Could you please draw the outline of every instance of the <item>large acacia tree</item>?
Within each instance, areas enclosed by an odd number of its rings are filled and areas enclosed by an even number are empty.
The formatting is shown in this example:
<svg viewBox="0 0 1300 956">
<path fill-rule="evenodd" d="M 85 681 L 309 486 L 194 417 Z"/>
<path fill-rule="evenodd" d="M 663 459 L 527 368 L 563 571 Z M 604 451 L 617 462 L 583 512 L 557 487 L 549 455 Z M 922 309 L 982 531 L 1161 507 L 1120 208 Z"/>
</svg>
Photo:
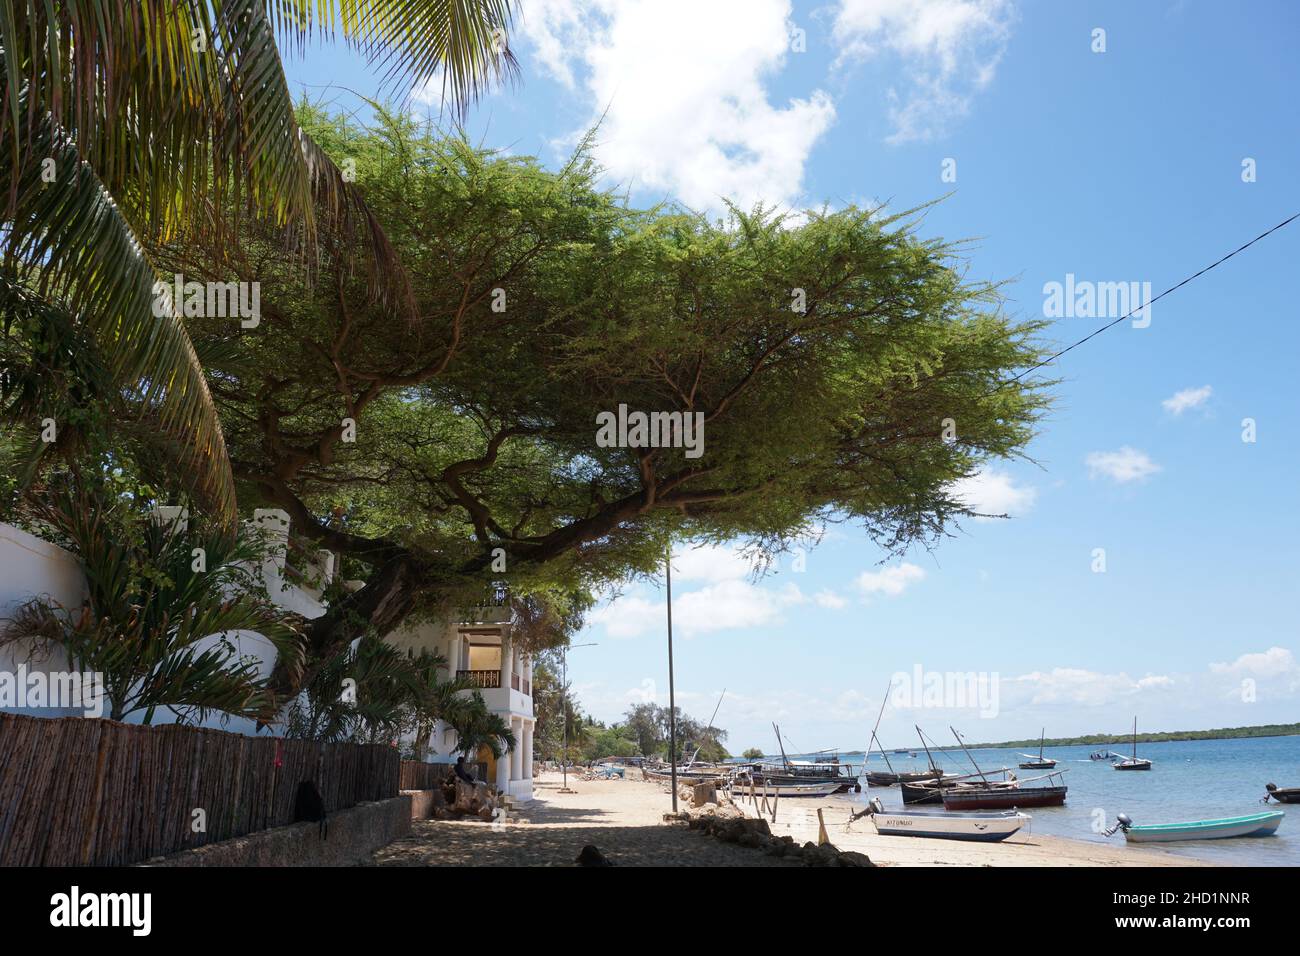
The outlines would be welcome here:
<svg viewBox="0 0 1300 956">
<path fill-rule="evenodd" d="M 1021 454 L 1044 404 L 1039 387 L 1007 378 L 1039 358 L 1034 325 L 1003 316 L 994 288 L 967 282 L 952 246 L 920 237 L 914 223 L 873 210 L 811 211 L 795 220 L 760 209 L 713 219 L 671 207 L 636 211 L 593 184 L 597 173 L 583 152 L 556 174 L 526 158 L 494 155 L 387 114 L 372 131 L 304 111 L 301 122 L 329 153 L 357 158 L 360 185 L 410 272 L 416 318 L 402 323 L 370 296 L 347 247 L 324 241 L 317 282 L 305 285 L 278 255 L 274 237 L 251 228 L 240 241 L 240 278 L 262 282 L 262 324 L 254 331 L 212 322 L 191 329 L 203 345 L 229 357 L 210 377 L 243 498 L 287 509 L 298 532 L 339 553 L 365 584 L 308 626 L 309 651 L 322 660 L 368 627 L 385 634 L 413 614 L 465 599 L 466 591 L 504 577 L 520 593 L 564 593 L 655 570 L 670 538 L 745 539 L 778 550 L 821 521 L 851 521 L 888 550 L 933 540 L 967 510 L 950 487 L 990 458 Z M 704 423 L 703 455 L 688 458 L 681 448 L 600 447 L 596 417 L 622 404 L 633 410 L 699 413 Z M 200 273 L 211 251 L 193 242 L 166 250 L 161 260 L 188 275 Z"/>
</svg>

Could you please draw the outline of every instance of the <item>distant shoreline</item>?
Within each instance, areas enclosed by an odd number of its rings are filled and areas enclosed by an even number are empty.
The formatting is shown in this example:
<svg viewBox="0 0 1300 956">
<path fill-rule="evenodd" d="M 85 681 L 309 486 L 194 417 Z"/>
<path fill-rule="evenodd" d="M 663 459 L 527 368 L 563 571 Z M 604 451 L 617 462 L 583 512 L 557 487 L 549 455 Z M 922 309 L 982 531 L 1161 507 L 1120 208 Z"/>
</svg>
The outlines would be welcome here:
<svg viewBox="0 0 1300 956">
<path fill-rule="evenodd" d="M 1277 725 L 1264 725 L 1236 728 L 1217 728 L 1212 730 L 1141 733 L 1136 736 L 1139 743 L 1268 738 L 1300 735 L 1300 723 Z M 1043 748 L 1069 746 L 1111 746 L 1124 744 L 1131 745 L 1134 739 L 1132 734 L 1096 734 L 1083 736 L 1062 738 L 1045 738 L 1042 743 Z M 1016 741 L 972 743 L 965 744 L 969 749 L 1003 749 L 1039 747 L 1039 740 L 1026 739 Z M 960 749 L 956 744 L 930 749 L 944 751 Z M 912 745 L 908 751 L 921 749 Z"/>
</svg>

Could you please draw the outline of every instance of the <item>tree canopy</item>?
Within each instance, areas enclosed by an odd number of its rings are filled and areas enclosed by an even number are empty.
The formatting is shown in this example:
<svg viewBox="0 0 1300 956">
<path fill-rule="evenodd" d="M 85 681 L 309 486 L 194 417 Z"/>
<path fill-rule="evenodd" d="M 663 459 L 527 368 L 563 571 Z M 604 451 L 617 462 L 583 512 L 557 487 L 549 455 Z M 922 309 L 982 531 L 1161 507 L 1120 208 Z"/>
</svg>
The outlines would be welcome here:
<svg viewBox="0 0 1300 956">
<path fill-rule="evenodd" d="M 1046 402 L 1039 385 L 1006 379 L 1039 358 L 1035 323 L 1016 323 L 1001 312 L 996 287 L 966 281 L 957 247 L 918 235 L 916 217 L 853 207 L 790 215 L 733 209 L 720 221 L 670 206 L 636 210 L 598 184 L 599 171 L 583 148 L 557 173 L 532 159 L 486 151 L 399 114 L 382 112 L 371 129 L 302 106 L 298 120 L 327 153 L 355 164 L 358 184 L 408 270 L 416 307 L 411 321 L 373 297 L 350 244 L 323 236 L 313 282 L 285 262 L 276 232 L 248 221 L 235 257 L 240 280 L 260 282 L 262 321 L 254 330 L 211 317 L 190 323 L 197 344 L 216 361 L 210 376 L 243 502 L 285 507 L 299 532 L 338 552 L 365 585 L 308 626 L 310 651 L 327 656 L 368 625 L 385 634 L 412 613 L 432 610 L 499 579 L 567 607 L 570 596 L 658 569 L 669 539 L 744 540 L 777 552 L 821 521 L 851 521 L 888 551 L 934 540 L 969 510 L 951 488 L 989 458 L 1019 455 Z M 699 416 L 703 440 L 698 457 L 682 447 L 608 447 L 597 441 L 598 421 L 620 409 Z M 158 251 L 166 268 L 202 279 L 213 250 L 193 238 Z"/>
</svg>

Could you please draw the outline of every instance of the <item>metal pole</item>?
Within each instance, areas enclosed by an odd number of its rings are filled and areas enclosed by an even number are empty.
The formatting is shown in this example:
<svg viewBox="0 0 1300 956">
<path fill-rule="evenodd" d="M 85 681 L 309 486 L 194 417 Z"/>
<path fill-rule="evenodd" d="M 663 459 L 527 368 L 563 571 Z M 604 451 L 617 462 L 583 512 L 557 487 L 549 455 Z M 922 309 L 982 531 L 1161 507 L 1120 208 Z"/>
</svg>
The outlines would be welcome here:
<svg viewBox="0 0 1300 956">
<path fill-rule="evenodd" d="M 569 717 L 567 705 L 567 645 L 562 652 L 562 711 L 561 715 L 563 736 L 562 759 L 562 771 L 563 777 L 562 792 L 568 792 L 567 782 L 568 736 L 567 732 Z"/>
<path fill-rule="evenodd" d="M 671 592 L 671 542 L 668 549 L 665 568 L 668 642 L 668 661 L 670 704 L 669 713 L 670 735 L 670 754 L 671 768 L 670 775 L 672 794 L 672 810 L 675 814 L 678 810 L 676 737 L 675 714 L 675 695 L 672 631 Z"/>
</svg>

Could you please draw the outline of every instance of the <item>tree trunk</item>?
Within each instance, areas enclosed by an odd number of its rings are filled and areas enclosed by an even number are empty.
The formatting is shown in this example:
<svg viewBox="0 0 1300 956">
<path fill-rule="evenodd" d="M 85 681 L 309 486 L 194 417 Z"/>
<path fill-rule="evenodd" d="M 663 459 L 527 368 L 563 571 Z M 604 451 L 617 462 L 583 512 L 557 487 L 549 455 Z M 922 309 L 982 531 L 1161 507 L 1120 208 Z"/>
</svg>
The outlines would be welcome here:
<svg viewBox="0 0 1300 956">
<path fill-rule="evenodd" d="M 365 586 L 336 603 L 323 615 L 308 622 L 305 631 L 305 665 L 300 669 L 288 668 L 283 660 L 277 660 L 270 679 L 271 688 L 285 704 L 312 680 L 322 663 L 370 630 L 382 637 L 398 628 L 415 607 L 424 570 L 415 558 L 406 553 L 391 559 L 380 568 Z"/>
</svg>

